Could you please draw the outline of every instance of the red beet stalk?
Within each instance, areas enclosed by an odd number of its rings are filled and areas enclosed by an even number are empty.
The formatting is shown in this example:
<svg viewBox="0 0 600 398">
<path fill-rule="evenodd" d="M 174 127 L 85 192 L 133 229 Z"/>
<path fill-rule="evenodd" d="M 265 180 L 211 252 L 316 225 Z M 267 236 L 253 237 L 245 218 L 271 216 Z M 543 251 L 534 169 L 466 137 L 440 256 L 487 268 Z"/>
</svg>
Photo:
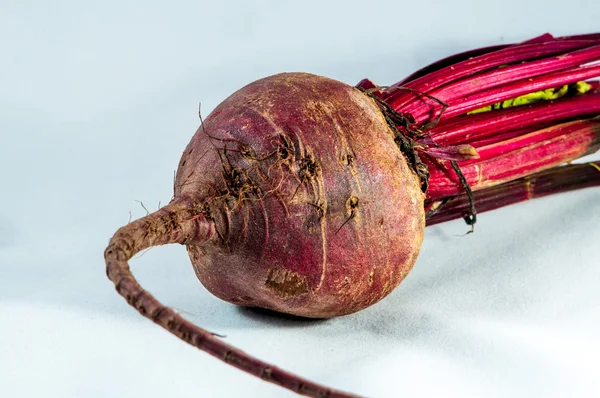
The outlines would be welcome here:
<svg viewBox="0 0 600 398">
<path fill-rule="evenodd" d="M 435 62 L 415 72 L 392 86 L 395 87 L 407 86 L 411 82 L 423 76 L 432 74 L 437 71 L 451 65 L 456 69 L 455 65 L 461 62 L 472 59 L 478 56 L 494 52 L 513 46 L 520 46 L 529 44 L 544 43 L 551 41 L 578 40 L 583 40 L 596 41 L 600 40 L 600 34 L 575 35 L 555 38 L 550 34 L 547 33 L 526 41 L 516 44 L 497 45 L 466 51 L 462 53 L 456 54 Z"/>
<path fill-rule="evenodd" d="M 404 117 L 410 125 L 398 127 L 401 133 L 413 138 L 423 161 L 428 167 L 430 175 L 426 198 L 432 201 L 494 186 L 560 165 L 596 151 L 600 145 L 600 97 L 598 82 L 592 79 L 600 77 L 600 34 L 583 35 L 555 38 L 547 34 L 519 44 L 483 48 L 452 56 L 426 67 L 400 82 L 386 88 L 378 88 L 368 80 L 361 81 L 358 86 L 369 91 L 387 106 Z M 538 94 L 545 94 L 544 100 L 536 101 L 527 99 Z M 479 113 L 470 113 L 487 107 L 495 109 Z M 578 84 L 586 89 L 577 91 L 572 88 Z M 519 101 L 528 105 L 513 105 Z"/>
<path fill-rule="evenodd" d="M 546 128 L 558 123 L 590 117 L 600 114 L 600 93 L 594 92 L 589 94 L 565 98 L 560 101 L 542 102 L 535 104 L 510 108 L 470 115 L 466 117 L 453 118 L 442 121 L 428 132 L 429 136 L 441 146 L 456 145 L 467 142 L 476 147 L 503 140 L 495 137 L 502 135 L 507 138 L 522 135 L 537 129 Z"/>
<path fill-rule="evenodd" d="M 448 65 L 443 68 L 401 85 L 396 84 L 383 91 L 382 98 L 399 112 L 408 111 L 407 104 L 420 103 L 419 98 L 412 93 L 400 88 L 405 87 L 433 95 L 443 101 L 448 101 L 453 98 L 460 98 L 466 94 L 481 91 L 498 85 L 500 78 L 505 78 L 508 82 L 523 79 L 527 79 L 547 73 L 568 68 L 564 65 L 578 65 L 577 60 L 582 59 L 581 64 L 598 59 L 596 46 L 600 45 L 600 35 L 586 40 L 568 40 L 552 39 L 550 35 L 548 40 L 531 44 L 527 42 L 519 45 L 514 45 Z M 467 88 L 459 91 L 452 90 L 466 84 Z M 542 64 L 545 68 L 542 73 L 536 68 Z M 535 89 L 525 89 L 523 93 L 535 91 Z M 433 91 L 445 91 L 435 96 Z M 583 54 L 577 50 L 584 50 Z M 426 105 L 421 102 L 421 106 Z"/>
<path fill-rule="evenodd" d="M 600 186 L 600 161 L 591 163 L 567 165 L 553 168 L 516 180 L 493 187 L 481 190 L 474 193 L 475 204 L 479 213 L 489 211 L 528 200 L 581 189 Z M 470 216 L 470 202 L 468 196 L 463 194 L 446 200 L 440 200 L 427 203 L 427 225 L 433 225 L 447 221 Z"/>
<path fill-rule="evenodd" d="M 489 187 L 565 163 L 596 151 L 600 145 L 600 118 L 593 118 L 569 122 L 538 130 L 506 140 L 476 148 L 479 155 L 477 159 L 458 162 L 461 170 L 466 180 L 473 191 Z M 430 184 L 427 192 L 428 198 L 435 199 L 452 196 L 464 191 L 458 176 L 447 160 L 439 160 L 429 158 Z"/>
</svg>

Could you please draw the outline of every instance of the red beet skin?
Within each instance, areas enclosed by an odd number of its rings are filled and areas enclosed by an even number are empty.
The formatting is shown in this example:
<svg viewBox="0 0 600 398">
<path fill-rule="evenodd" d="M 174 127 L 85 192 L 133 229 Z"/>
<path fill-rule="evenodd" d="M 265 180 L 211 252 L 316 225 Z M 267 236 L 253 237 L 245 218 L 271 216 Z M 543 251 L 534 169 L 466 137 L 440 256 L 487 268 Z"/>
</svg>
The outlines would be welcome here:
<svg viewBox="0 0 600 398">
<path fill-rule="evenodd" d="M 215 233 L 211 241 L 187 246 L 196 274 L 206 288 L 220 298 L 239 305 L 260 307 L 307 317 L 333 317 L 358 311 L 382 299 L 398 285 L 414 265 L 422 242 L 424 226 L 424 198 L 418 177 L 408 166 L 380 110 L 373 100 L 360 91 L 341 82 L 305 73 L 286 73 L 256 81 L 236 92 L 217 107 L 203 123 L 186 149 L 176 176 L 174 202 L 202 205 L 204 216 L 214 221 Z"/>
</svg>

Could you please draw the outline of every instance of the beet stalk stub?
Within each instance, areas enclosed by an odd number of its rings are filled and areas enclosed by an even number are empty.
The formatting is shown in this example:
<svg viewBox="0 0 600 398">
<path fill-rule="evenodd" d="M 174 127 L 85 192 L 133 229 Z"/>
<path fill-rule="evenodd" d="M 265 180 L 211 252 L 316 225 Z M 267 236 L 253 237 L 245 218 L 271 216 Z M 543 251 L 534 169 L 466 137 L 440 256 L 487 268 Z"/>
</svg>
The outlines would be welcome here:
<svg viewBox="0 0 600 398">
<path fill-rule="evenodd" d="M 366 78 L 355 87 L 327 78 L 304 73 L 284 73 L 253 82 L 227 98 L 202 122 L 183 154 L 176 175 L 174 197 L 167 207 L 118 229 L 105 252 L 107 273 L 119 292 L 139 312 L 183 340 L 244 371 L 298 393 L 309 396 L 348 397 L 354 396 L 306 380 L 266 363 L 228 345 L 214 335 L 190 323 L 168 307 L 161 304 L 137 283 L 127 263 L 136 253 L 149 247 L 172 243 L 185 245 L 198 278 L 207 289 L 222 299 L 238 305 L 263 308 L 304 317 L 328 318 L 357 312 L 383 299 L 403 280 L 414 265 L 422 243 L 426 208 L 431 222 L 474 215 L 478 200 L 484 210 L 520 201 L 524 190 L 533 196 L 558 191 L 573 178 L 572 189 L 588 186 L 589 169 L 572 168 L 508 185 L 512 181 L 594 152 L 600 143 L 598 82 L 589 79 L 599 76 L 600 35 L 592 34 L 560 38 L 544 35 L 520 44 L 497 46 L 462 53 L 426 67 L 391 88 L 377 87 Z M 465 191 L 469 214 L 465 214 Z"/>
<path fill-rule="evenodd" d="M 593 187 L 600 187 L 600 162 L 567 165 L 553 168 L 486 189 L 479 190 L 473 194 L 478 213 L 484 212 L 533 199 L 570 191 Z M 465 194 L 458 196 L 426 203 L 427 215 L 427 226 L 438 224 L 447 221 L 470 216 L 469 199 Z"/>
</svg>

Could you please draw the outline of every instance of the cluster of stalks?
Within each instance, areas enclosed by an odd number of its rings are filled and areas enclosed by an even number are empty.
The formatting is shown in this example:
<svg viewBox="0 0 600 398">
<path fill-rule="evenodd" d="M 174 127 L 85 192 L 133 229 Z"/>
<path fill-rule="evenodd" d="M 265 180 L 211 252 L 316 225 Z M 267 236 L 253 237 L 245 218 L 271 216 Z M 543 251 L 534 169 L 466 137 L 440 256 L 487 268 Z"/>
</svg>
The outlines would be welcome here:
<svg viewBox="0 0 600 398">
<path fill-rule="evenodd" d="M 397 126 L 398 133 L 410 137 L 422 163 L 426 165 L 428 172 L 426 209 L 428 225 L 462 217 L 470 224 L 474 224 L 476 213 L 538 197 L 600 184 L 600 169 L 597 162 L 584 165 L 563 165 L 595 152 L 600 148 L 600 82 L 596 80 L 600 75 L 600 34 L 557 37 L 546 34 L 522 43 L 482 48 L 451 56 L 426 67 L 397 83 L 387 87 L 379 87 L 366 78 L 356 86 L 368 92 L 382 104 L 382 108 L 401 115 L 405 123 Z"/>
</svg>

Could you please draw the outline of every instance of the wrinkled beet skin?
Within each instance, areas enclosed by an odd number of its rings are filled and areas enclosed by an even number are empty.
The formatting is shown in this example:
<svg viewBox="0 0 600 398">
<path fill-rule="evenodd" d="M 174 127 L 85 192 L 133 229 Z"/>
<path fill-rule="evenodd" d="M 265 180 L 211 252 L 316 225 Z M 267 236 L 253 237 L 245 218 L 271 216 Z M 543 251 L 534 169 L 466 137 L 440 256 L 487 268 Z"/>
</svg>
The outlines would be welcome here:
<svg viewBox="0 0 600 398">
<path fill-rule="evenodd" d="M 240 305 L 261 307 L 305 317 L 333 317 L 358 311 L 382 299 L 398 285 L 414 265 L 422 242 L 425 223 L 423 199 L 419 181 L 394 142 L 392 134 L 376 104 L 359 90 L 337 81 L 305 73 L 287 73 L 269 77 L 250 84 L 230 96 L 211 113 L 193 137 L 181 160 L 175 182 L 175 200 L 205 204 L 206 213 L 214 220 L 219 238 L 205 244 L 187 246 L 196 274 L 206 288 L 221 299 Z"/>
</svg>

